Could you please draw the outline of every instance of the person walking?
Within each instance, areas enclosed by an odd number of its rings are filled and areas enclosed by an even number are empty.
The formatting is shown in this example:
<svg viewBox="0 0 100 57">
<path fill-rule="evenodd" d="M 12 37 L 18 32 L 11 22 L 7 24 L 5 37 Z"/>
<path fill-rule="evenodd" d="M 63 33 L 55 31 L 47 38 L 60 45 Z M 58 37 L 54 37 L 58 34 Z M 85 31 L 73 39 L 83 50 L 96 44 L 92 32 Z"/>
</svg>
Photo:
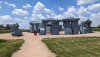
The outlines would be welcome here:
<svg viewBox="0 0 100 57">
<path fill-rule="evenodd" d="M 34 36 L 37 36 L 37 31 L 35 29 L 33 33 L 34 33 Z"/>
</svg>

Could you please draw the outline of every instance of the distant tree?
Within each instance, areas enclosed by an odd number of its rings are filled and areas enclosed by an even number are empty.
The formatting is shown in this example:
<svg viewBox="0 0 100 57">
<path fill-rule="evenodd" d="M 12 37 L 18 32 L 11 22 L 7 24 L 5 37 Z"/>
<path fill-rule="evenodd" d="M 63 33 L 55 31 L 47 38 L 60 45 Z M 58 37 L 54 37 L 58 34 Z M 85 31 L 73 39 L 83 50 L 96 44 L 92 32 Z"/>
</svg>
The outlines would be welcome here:
<svg viewBox="0 0 100 57">
<path fill-rule="evenodd" d="M 98 28 L 100 28 L 100 25 L 98 25 Z"/>
<path fill-rule="evenodd" d="M 3 27 L 5 26 L 0 24 L 0 28 L 5 28 Z"/>
<path fill-rule="evenodd" d="M 0 23 L 0 32 L 4 29 L 4 25 L 1 25 Z"/>
<path fill-rule="evenodd" d="M 6 24 L 5 29 L 10 29 L 10 28 L 9 24 Z"/>
</svg>

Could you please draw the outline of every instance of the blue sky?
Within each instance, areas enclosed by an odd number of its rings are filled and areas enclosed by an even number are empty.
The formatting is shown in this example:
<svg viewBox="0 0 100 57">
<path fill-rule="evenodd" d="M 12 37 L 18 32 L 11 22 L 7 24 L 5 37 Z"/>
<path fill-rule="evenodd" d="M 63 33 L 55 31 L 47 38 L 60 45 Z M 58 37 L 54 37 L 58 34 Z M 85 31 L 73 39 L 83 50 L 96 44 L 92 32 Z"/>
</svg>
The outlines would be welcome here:
<svg viewBox="0 0 100 57">
<path fill-rule="evenodd" d="M 19 23 L 21 29 L 22 28 L 29 28 L 29 22 L 31 21 L 35 21 L 40 22 L 42 18 L 43 19 L 51 18 L 60 19 L 71 17 L 76 17 L 80 18 L 80 21 L 78 22 L 83 21 L 89 19 L 93 22 L 92 25 L 93 26 L 95 26 L 100 25 L 100 18 L 99 20 L 100 16 L 99 18 L 100 14 L 100 0 L 0 0 L 0 24 L 4 24 L 17 23 L 15 22 Z"/>
<path fill-rule="evenodd" d="M 76 2 L 76 0 L 66 0 L 68 1 L 64 0 L 27 0 L 29 1 L 25 0 L 3 0 L 3 2 L 7 2 L 13 4 L 15 4 L 17 8 L 23 8 L 21 7 L 27 3 L 31 5 L 32 6 L 33 6 L 38 2 L 39 2 L 43 3 L 46 7 L 55 11 L 57 13 L 62 13 L 58 11 L 60 10 L 57 9 L 59 6 L 65 9 L 66 9 L 71 6 L 73 6 L 73 5 L 77 7 Z M 0 15 L 5 14 L 11 14 L 11 12 L 10 11 L 14 9 L 10 9 L 9 7 L 9 10 L 6 6 L 5 8 L 6 5 L 4 5 L 4 7 L 1 11 L 0 9 L 1 14 Z M 31 13 L 33 9 L 32 8 L 29 10 L 30 12 Z M 6 12 L 5 13 L 5 11 L 6 11 Z"/>
</svg>

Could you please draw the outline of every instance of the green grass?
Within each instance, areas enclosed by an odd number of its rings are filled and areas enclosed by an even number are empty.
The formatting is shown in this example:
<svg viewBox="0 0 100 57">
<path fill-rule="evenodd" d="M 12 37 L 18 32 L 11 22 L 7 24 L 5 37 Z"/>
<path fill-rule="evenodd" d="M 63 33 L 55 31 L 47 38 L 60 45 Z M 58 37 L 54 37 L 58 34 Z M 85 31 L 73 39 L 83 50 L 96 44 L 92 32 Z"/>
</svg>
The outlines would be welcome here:
<svg viewBox="0 0 100 57">
<path fill-rule="evenodd" d="M 0 34 L 8 33 L 12 33 L 10 32 L 12 31 L 8 30 L 2 29 L 4 30 L 0 30 Z M 29 30 L 23 30 L 25 29 L 21 30 L 23 32 L 29 32 Z"/>
<path fill-rule="evenodd" d="M 52 38 L 47 38 L 42 40 L 48 47 L 50 50 L 56 54 L 56 57 L 100 57 L 100 37 L 80 37 L 82 38 L 76 37 L 77 38 L 73 37 L 75 38 L 61 38 L 57 39 L 59 38 L 56 38 L 52 39 L 54 38 L 50 39 Z"/>
<path fill-rule="evenodd" d="M 8 30 L 0 30 L 0 34 L 6 33 L 10 33 L 12 31 Z"/>
<path fill-rule="evenodd" d="M 11 57 L 13 53 L 17 51 L 17 49 L 18 51 L 20 47 L 24 41 L 25 40 L 20 39 L 14 40 L 6 40 L 0 39 L 0 57 Z"/>
<path fill-rule="evenodd" d="M 23 29 L 23 30 L 20 31 L 24 32 L 29 32 L 29 30 L 28 30 Z"/>
<path fill-rule="evenodd" d="M 93 31 L 100 31 L 100 28 L 92 28 Z"/>
</svg>

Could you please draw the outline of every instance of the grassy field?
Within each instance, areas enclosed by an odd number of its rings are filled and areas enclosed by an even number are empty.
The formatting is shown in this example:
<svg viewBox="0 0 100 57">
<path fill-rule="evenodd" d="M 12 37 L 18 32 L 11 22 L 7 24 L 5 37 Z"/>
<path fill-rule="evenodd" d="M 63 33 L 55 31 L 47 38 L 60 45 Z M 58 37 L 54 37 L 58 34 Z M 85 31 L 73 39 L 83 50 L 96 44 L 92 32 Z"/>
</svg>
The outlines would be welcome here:
<svg viewBox="0 0 100 57">
<path fill-rule="evenodd" d="M 100 31 L 100 28 L 92 28 L 93 31 Z"/>
<path fill-rule="evenodd" d="M 0 34 L 6 33 L 10 33 L 10 30 L 0 30 Z"/>
<path fill-rule="evenodd" d="M 48 48 L 58 56 L 55 57 L 100 57 L 100 37 L 83 37 L 79 38 L 80 37 L 76 38 L 61 38 L 57 39 L 59 38 L 55 38 L 53 39 L 49 38 L 42 40 L 48 47 Z"/>
<path fill-rule="evenodd" d="M 0 30 L 0 34 L 7 33 L 11 33 L 11 31 L 9 30 Z M 20 30 L 23 32 L 29 32 L 29 30 Z"/>
<path fill-rule="evenodd" d="M 22 43 L 25 41 L 20 39 L 18 40 L 4 40 L 0 39 L 0 57 L 11 57 L 11 56 L 15 51 L 19 50 L 19 48 L 22 44 Z"/>
</svg>

